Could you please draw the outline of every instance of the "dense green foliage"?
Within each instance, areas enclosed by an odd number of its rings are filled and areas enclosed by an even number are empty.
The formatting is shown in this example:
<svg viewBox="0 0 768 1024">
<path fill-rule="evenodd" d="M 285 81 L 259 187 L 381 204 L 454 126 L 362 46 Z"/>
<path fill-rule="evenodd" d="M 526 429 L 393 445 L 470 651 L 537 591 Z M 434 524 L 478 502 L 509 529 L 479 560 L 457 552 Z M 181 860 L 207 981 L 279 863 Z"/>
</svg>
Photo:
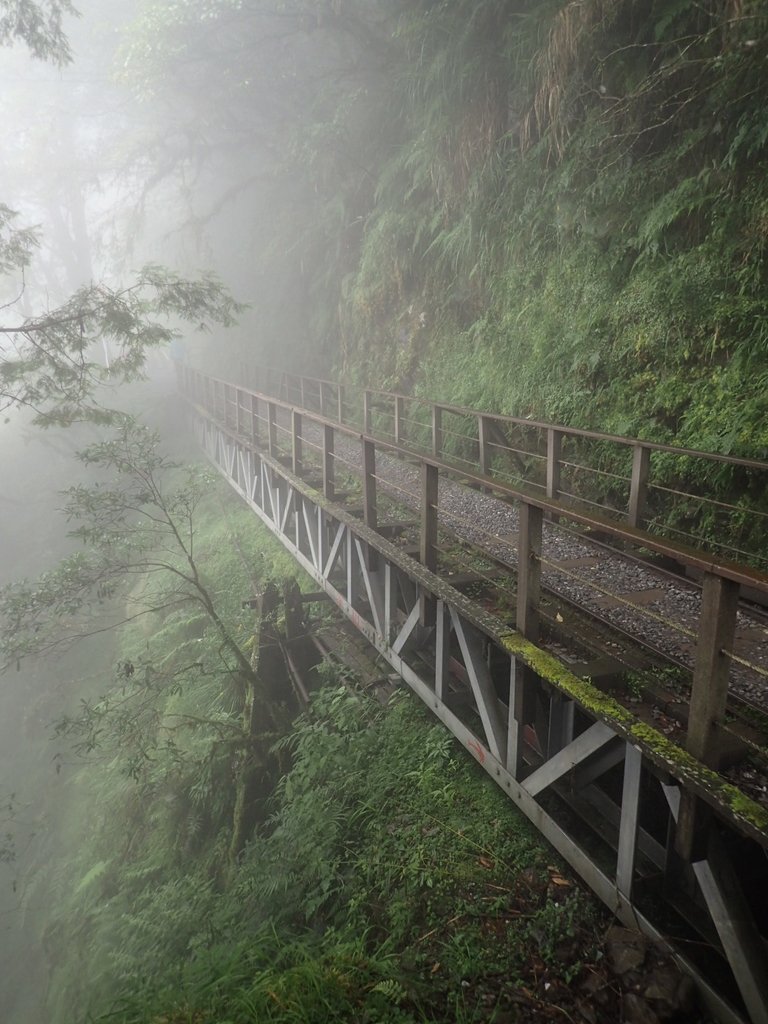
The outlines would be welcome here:
<svg viewBox="0 0 768 1024">
<path fill-rule="evenodd" d="M 403 694 L 384 709 L 372 701 L 331 684 L 319 692 L 286 744 L 294 761 L 272 800 L 272 813 L 253 837 L 230 884 L 223 890 L 218 878 L 226 847 L 226 774 L 184 787 L 178 779 L 153 793 L 119 782 L 115 766 L 87 785 L 102 810 L 62 880 L 56 938 L 71 945 L 53 984 L 59 1007 L 53 1020 L 72 1021 L 72 1006 L 102 1007 L 118 994 L 118 1009 L 103 1019 L 135 1024 L 156 1019 L 183 1021 L 347 1021 L 484 1020 L 530 984 L 540 992 L 576 978 L 595 949 L 583 944 L 597 924 L 581 891 L 566 882 L 555 899 L 547 890 L 549 857 L 528 825 L 511 812 L 507 799 L 455 749 L 449 735 Z M 531 978 L 531 944 L 537 946 L 536 979 Z"/>
<path fill-rule="evenodd" d="M 182 181 L 194 238 L 222 230 L 246 273 L 260 336 L 243 335 L 236 358 L 282 363 L 470 405 L 738 454 L 766 456 L 766 289 L 768 94 L 765 7 L 756 0 L 441 0 L 154 0 L 143 5 L 121 51 L 122 78 L 154 109 L 159 131 L 129 139 L 142 205 L 152 190 Z M 254 531 L 251 514 L 195 489 L 194 473 L 170 496 L 172 516 L 188 517 L 187 546 L 160 553 L 170 533 L 126 533 L 124 512 L 150 508 L 146 489 L 75 488 L 70 499 L 92 518 L 81 538 L 91 547 L 42 588 L 10 588 L 8 609 L 30 632 L 13 631 L 10 659 L 33 650 L 45 628 L 116 602 L 127 624 L 116 641 L 114 676 L 67 711 L 59 727 L 88 763 L 67 777 L 66 831 L 51 862 L 25 878 L 25 899 L 51 906 L 43 944 L 52 968 L 49 1005 L 53 1024 L 96 1018 L 131 1024 L 239 1024 L 254 1020 L 478 1020 L 515 1012 L 519 999 L 556 1002 L 592 951 L 594 912 L 497 791 L 407 697 L 398 695 L 386 710 L 330 677 L 294 727 L 281 696 L 263 692 L 258 812 L 245 849 L 233 856 L 232 841 L 244 764 L 257 746 L 242 725 L 252 623 L 241 602 L 266 582 L 291 571 Z M 208 275 L 192 282 L 150 266 L 132 287 L 87 287 L 56 312 L 8 328 L 19 347 L 0 365 L 0 401 L 27 403 L 49 422 L 108 418 L 96 403 L 108 373 L 93 357 L 91 342 L 107 336 L 120 351 L 111 373 L 131 379 L 142 370 L 145 348 L 170 339 L 167 312 L 192 322 L 229 323 L 238 308 Z M 68 2 L 25 5 L 41 17 L 21 35 L 39 55 L 68 60 L 58 21 Z M 38 238 L 0 206 L 0 271 L 22 270 Z M 191 547 L 204 591 L 175 586 Z M 725 495 L 744 483 L 724 473 L 711 481 Z M 2 14 L 0 45 L 20 34 Z M 154 584 L 157 568 L 176 582 L 169 591 Z M 218 372 L 224 359 L 218 349 L 206 355 Z"/>
<path fill-rule="evenodd" d="M 734 453 L 764 455 L 766 373 L 765 280 L 766 12 L 756 0 L 531 2 L 309 2 L 239 4 L 223 0 L 207 5 L 205 25 L 197 23 L 197 0 L 187 0 L 169 10 L 150 6 L 128 47 L 127 73 L 142 93 L 164 88 L 175 115 L 204 106 L 212 150 L 234 178 L 223 205 L 252 194 L 259 241 L 252 292 L 260 318 L 259 359 L 305 361 L 309 340 L 319 369 L 331 363 L 359 380 L 420 389 L 431 397 Z M 276 75 L 281 83 L 279 99 L 268 83 Z M 243 164 L 246 148 L 259 165 Z M 241 354 L 254 358 L 252 339 Z"/>
<path fill-rule="evenodd" d="M 273 748 L 259 777 L 260 799 L 248 843 L 233 865 L 231 839 L 246 743 L 242 723 L 243 696 L 218 627 L 195 607 L 162 605 L 122 626 L 114 647 L 115 677 L 103 681 L 100 695 L 86 694 L 59 725 L 84 759 L 58 795 L 61 831 L 53 858 L 24 878 L 25 902 L 49 904 L 42 943 L 51 969 L 49 1008 L 52 1024 L 90 1020 L 195 1022 L 486 1020 L 522 1001 L 534 1007 L 571 998 L 566 986 L 595 954 L 599 919 L 588 898 L 552 864 L 552 856 L 503 795 L 410 696 L 398 692 L 385 708 L 328 669 L 319 673 L 311 705 L 292 726 L 285 696 L 273 688 L 263 695 L 261 740 Z M 214 492 L 195 509 L 195 561 L 227 630 L 248 651 L 249 621 L 241 597 L 292 568 L 286 555 L 235 500 Z M 154 575 L 137 575 L 126 605 L 141 608 Z"/>
</svg>

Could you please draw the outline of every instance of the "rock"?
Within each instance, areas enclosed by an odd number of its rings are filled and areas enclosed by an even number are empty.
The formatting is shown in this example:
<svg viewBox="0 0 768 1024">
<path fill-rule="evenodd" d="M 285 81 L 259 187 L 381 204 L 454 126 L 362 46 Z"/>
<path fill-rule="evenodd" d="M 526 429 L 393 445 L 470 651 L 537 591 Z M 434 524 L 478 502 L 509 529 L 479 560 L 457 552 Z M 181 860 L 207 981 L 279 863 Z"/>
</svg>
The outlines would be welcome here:
<svg viewBox="0 0 768 1024">
<path fill-rule="evenodd" d="M 650 1004 L 643 998 L 633 993 L 628 993 L 624 995 L 622 1002 L 623 1016 L 626 1024 L 661 1024 L 660 1019 Z"/>
<path fill-rule="evenodd" d="M 658 967 L 649 973 L 644 993 L 645 999 L 665 1002 L 673 1007 L 677 1007 L 678 1001 L 678 993 L 680 985 L 680 974 L 674 967 L 669 966 L 665 967 Z"/>
<path fill-rule="evenodd" d="M 637 932 L 614 925 L 608 932 L 606 946 L 611 967 L 616 974 L 621 975 L 641 968 L 645 960 L 647 941 L 644 936 Z"/>
</svg>

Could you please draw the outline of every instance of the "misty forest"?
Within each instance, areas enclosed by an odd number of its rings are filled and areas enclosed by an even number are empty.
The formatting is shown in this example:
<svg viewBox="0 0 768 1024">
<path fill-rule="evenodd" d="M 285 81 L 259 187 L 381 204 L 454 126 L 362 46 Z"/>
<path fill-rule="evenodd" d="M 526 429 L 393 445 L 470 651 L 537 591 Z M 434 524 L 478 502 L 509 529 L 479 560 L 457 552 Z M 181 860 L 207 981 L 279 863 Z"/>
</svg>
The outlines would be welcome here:
<svg viewBox="0 0 768 1024">
<path fill-rule="evenodd" d="M 314 657 L 297 676 L 287 641 L 318 587 L 199 454 L 176 383 L 182 365 L 250 386 L 260 366 L 515 416 L 755 460 L 768 458 L 768 5 L 755 0 L 0 0 L 0 81 L 4 138 L 0 185 L 0 1012 L 1 1024 L 247 1024 L 251 1022 L 642 1022 L 708 1020 L 688 993 L 652 1004 L 626 992 L 610 970 L 611 915 L 417 698 L 382 670 L 385 698 L 339 659 Z M 715 462 L 675 487 L 704 486 L 726 506 L 740 508 L 745 475 Z M 745 526 L 740 540 L 749 557 L 761 550 L 761 534 Z M 331 603 L 310 605 L 317 629 L 334 616 Z M 718 541 L 719 520 L 702 518 L 700 535 Z M 605 449 L 604 480 L 619 472 Z"/>
</svg>

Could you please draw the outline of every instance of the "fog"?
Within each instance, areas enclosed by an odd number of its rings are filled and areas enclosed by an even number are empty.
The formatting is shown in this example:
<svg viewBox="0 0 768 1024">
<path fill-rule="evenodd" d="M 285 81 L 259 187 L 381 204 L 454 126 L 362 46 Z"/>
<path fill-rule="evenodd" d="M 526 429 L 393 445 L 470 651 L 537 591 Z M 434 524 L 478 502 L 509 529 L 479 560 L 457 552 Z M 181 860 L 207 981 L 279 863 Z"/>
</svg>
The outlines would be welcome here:
<svg viewBox="0 0 768 1024">
<path fill-rule="evenodd" d="M 253 145 L 252 125 L 238 125 L 236 112 L 212 109 L 201 80 L 201 110 L 189 106 L 190 89 L 170 86 L 155 62 L 162 54 L 145 53 L 145 67 L 133 68 L 154 36 L 151 19 L 161 19 L 166 5 L 86 0 L 78 5 L 82 17 L 64 20 L 74 60 L 65 67 L 34 59 L 24 43 L 0 49 L 0 102 L 4 127 L 4 150 L 0 176 L 0 202 L 16 213 L 13 228 L 35 228 L 38 240 L 25 267 L 4 265 L 0 285 L 0 327 L 10 329 L 55 310 L 80 288 L 100 281 L 115 289 L 130 284 L 138 266 L 161 263 L 186 276 L 212 269 L 237 297 L 252 304 L 235 331 L 197 336 L 189 328 L 184 343 L 188 357 L 236 367 L 245 355 L 258 362 L 258 323 L 263 322 L 254 270 L 271 204 L 262 184 L 273 175 L 274 157 L 268 146 Z M 41 1024 L 48 1019 L 45 1007 L 49 968 L 58 953 L 46 934 L 46 905 L 56 887 L 74 758 L 65 743 L 54 740 L 52 724 L 69 710 L 74 695 L 95 694 L 110 673 L 113 651 L 108 634 L 43 658 L 24 660 L 3 673 L 0 694 L 0 846 L 7 863 L 0 863 L 0 1013 L 4 1024 Z M 36 406 L 18 408 L 5 388 L 0 429 L 0 585 L 40 575 L 74 547 L 59 509 L 62 491 L 84 477 L 74 452 L 103 429 L 82 425 L 42 430 L 34 424 Z M 109 407 L 125 409 L 160 428 L 167 444 L 184 452 L 170 359 L 163 351 L 149 354 L 145 382 L 122 388 L 101 384 L 100 400 Z M 114 357 L 108 337 L 91 340 L 87 358 L 105 366 Z M 0 344 L 3 363 L 19 356 L 18 336 L 5 333 Z M 292 299 L 287 321 L 302 305 Z"/>
</svg>

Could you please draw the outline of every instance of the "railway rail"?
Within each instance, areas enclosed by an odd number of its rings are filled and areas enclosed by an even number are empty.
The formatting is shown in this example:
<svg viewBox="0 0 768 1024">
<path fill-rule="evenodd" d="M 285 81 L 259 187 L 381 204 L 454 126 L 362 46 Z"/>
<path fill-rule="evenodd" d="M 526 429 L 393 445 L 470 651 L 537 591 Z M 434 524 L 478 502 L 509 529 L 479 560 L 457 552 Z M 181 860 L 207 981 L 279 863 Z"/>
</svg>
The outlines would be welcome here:
<svg viewBox="0 0 768 1024">
<path fill-rule="evenodd" d="M 576 504 L 559 501 L 541 488 L 524 488 L 463 462 L 379 437 L 342 421 L 337 407 L 320 412 L 208 376 L 186 367 L 181 382 L 200 443 L 214 464 L 395 672 L 413 689 L 612 910 L 668 947 L 695 979 L 717 1020 L 768 1022 L 768 905 L 753 898 L 768 891 L 768 810 L 759 803 L 764 716 L 760 705 L 746 709 L 749 729 L 735 724 L 728 699 L 742 683 L 758 694 L 766 674 L 765 622 L 739 600 L 768 594 L 768 578 L 754 567 L 718 558 Z M 621 636 L 614 621 L 629 609 L 683 636 L 678 668 L 691 678 L 669 681 L 661 652 L 625 642 L 638 630 L 633 618 Z M 700 585 L 670 577 L 687 612 L 664 610 L 668 598 L 646 561 L 650 556 L 700 578 Z M 617 549 L 605 557 L 622 560 L 621 576 L 635 580 L 623 595 L 601 585 L 607 565 L 589 544 L 594 536 Z M 599 623 L 580 591 L 588 582 L 605 602 Z M 687 713 L 659 717 L 658 691 L 668 689 L 666 701 Z M 733 769 L 733 758 L 759 780 L 751 789 Z"/>
</svg>

